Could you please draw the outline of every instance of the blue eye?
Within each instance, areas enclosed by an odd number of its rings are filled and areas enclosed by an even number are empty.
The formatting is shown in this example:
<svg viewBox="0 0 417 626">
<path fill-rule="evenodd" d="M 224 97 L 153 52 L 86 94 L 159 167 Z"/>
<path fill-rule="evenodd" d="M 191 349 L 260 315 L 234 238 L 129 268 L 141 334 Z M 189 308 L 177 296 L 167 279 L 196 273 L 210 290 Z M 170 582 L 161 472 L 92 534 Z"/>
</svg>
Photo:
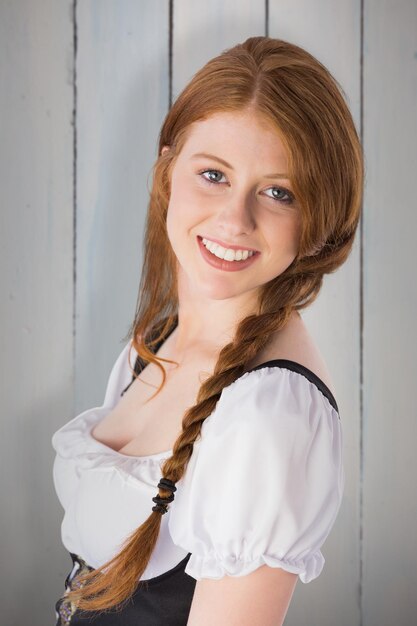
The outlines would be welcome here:
<svg viewBox="0 0 417 626">
<path fill-rule="evenodd" d="M 217 179 L 208 178 L 203 174 L 210 174 L 214 173 L 218 175 L 219 175 L 220 180 L 222 176 L 224 176 L 222 172 L 218 170 L 212 169 L 207 169 L 209 170 L 204 170 L 201 172 L 199 172 L 199 174 L 203 179 L 209 183 L 217 183 L 221 181 Z"/>
<path fill-rule="evenodd" d="M 276 195 L 268 196 L 277 201 L 282 202 L 286 204 L 290 204 L 294 202 L 294 196 L 286 189 L 282 187 L 271 187 L 268 191 L 276 191 L 280 192 L 285 196 L 288 198 L 284 200 L 282 196 L 277 197 Z"/>
<path fill-rule="evenodd" d="M 272 196 L 267 194 L 267 198 L 268 197 L 282 204 L 287 204 L 289 205 L 294 203 L 295 199 L 292 193 L 283 187 L 270 187 L 267 191 L 277 191 L 284 195 L 277 196 L 273 194 Z M 224 175 L 220 170 L 212 169 L 206 169 L 197 173 L 203 180 L 209 184 L 219 184 L 222 182 L 221 180 Z M 211 176 L 214 174 L 214 177 Z M 208 178 L 206 174 L 209 176 Z"/>
</svg>

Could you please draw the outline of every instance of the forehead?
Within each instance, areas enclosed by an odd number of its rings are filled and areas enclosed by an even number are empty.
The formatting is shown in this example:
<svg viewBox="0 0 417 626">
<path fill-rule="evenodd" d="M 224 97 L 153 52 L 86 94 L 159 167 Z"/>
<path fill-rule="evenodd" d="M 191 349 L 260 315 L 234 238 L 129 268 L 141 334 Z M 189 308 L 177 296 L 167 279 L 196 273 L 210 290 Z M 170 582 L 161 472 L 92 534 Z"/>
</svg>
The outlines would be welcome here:
<svg viewBox="0 0 417 626">
<path fill-rule="evenodd" d="M 240 155 L 243 159 L 251 156 L 259 161 L 272 161 L 279 165 L 286 162 L 286 150 L 280 134 L 270 121 L 253 111 L 241 111 L 237 112 L 217 112 L 202 120 L 196 121 L 189 126 L 186 139 L 182 149 L 183 157 L 188 159 L 194 152 L 208 152 L 224 158 L 228 161 L 226 154 L 237 159 Z"/>
</svg>

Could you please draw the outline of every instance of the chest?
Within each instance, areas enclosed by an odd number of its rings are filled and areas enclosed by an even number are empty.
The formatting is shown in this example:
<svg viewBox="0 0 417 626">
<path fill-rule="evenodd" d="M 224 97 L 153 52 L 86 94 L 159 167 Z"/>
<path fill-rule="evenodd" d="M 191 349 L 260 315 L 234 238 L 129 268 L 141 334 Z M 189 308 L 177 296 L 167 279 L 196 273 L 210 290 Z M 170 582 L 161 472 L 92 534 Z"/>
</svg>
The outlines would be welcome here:
<svg viewBox="0 0 417 626">
<path fill-rule="evenodd" d="M 150 362 L 120 399 L 117 404 L 95 427 L 91 434 L 94 438 L 121 453 L 133 456 L 145 456 L 171 450 L 182 429 L 182 422 L 185 412 L 196 403 L 198 392 L 202 383 L 210 374 L 214 363 L 207 361 L 195 361 L 178 367 L 165 363 L 166 379 L 164 386 L 158 394 L 154 395 L 162 381 L 162 375 L 158 367 Z"/>
</svg>

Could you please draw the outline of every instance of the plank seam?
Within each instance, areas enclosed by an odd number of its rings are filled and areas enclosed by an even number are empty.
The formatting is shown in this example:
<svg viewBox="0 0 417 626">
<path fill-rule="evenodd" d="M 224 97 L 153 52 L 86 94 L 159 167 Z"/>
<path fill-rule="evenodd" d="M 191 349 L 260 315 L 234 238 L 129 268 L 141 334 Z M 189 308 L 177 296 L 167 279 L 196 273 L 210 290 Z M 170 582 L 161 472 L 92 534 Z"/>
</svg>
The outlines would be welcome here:
<svg viewBox="0 0 417 626">
<path fill-rule="evenodd" d="M 269 37 L 269 0 L 265 0 L 265 36 Z"/>
<path fill-rule="evenodd" d="M 174 22 L 174 0 L 169 0 L 169 38 L 168 47 L 169 61 L 168 65 L 169 69 L 168 76 L 169 85 L 168 89 L 169 93 L 169 109 L 171 108 L 173 99 L 173 44 Z"/>
<path fill-rule="evenodd" d="M 76 317 L 77 299 L 76 301 L 77 279 L 77 100 L 78 96 L 77 91 L 77 63 L 78 41 L 77 6 L 77 0 L 73 0 L 72 10 L 73 32 L 73 75 L 72 79 L 73 85 L 73 108 L 72 115 L 73 137 L 73 159 L 72 170 L 73 196 L 72 200 L 73 218 L 73 317 L 73 326 L 72 330 L 73 340 L 73 380 L 75 384 L 76 343 Z M 73 392 L 75 398 L 75 385 L 74 383 Z"/>
<path fill-rule="evenodd" d="M 364 374 L 364 261 L 364 243 L 363 212 L 363 199 L 362 201 L 360 225 L 359 252 L 360 257 L 359 268 L 359 304 L 360 308 L 359 315 L 359 418 L 360 444 L 360 466 L 359 505 L 359 618 L 360 626 L 363 626 L 363 496 L 364 474 L 364 419 L 363 396 Z M 360 0 L 360 83 L 359 87 L 360 97 L 360 123 L 359 131 L 361 143 L 363 147 L 364 105 L 364 6 L 365 0 Z"/>
</svg>

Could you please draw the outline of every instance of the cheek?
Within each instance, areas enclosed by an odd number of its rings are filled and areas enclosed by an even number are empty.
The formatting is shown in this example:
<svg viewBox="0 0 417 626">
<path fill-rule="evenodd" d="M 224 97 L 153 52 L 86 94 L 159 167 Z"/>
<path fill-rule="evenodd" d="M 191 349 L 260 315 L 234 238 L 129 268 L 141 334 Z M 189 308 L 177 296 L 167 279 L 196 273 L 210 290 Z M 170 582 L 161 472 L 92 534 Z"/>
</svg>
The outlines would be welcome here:
<svg viewBox="0 0 417 626">
<path fill-rule="evenodd" d="M 178 177 L 173 177 L 171 185 L 171 189 L 168 213 L 174 216 L 185 218 L 189 215 L 191 216 L 193 207 L 193 197 L 188 185 Z"/>
<path fill-rule="evenodd" d="M 195 184 L 189 179 L 182 180 L 178 177 L 172 181 L 170 198 L 167 215 L 167 227 L 168 233 L 178 233 L 184 235 L 186 231 L 196 226 L 209 216 L 211 215 L 212 209 L 210 204 Z"/>
<path fill-rule="evenodd" d="M 269 244 L 271 252 L 272 266 L 273 269 L 271 278 L 279 275 L 285 271 L 292 263 L 298 254 L 299 247 L 300 225 L 297 219 L 289 222 L 280 224 L 281 227 L 275 231 L 271 230 L 271 235 L 269 239 Z"/>
<path fill-rule="evenodd" d="M 176 243 L 178 236 L 178 229 L 181 222 L 181 216 L 177 215 L 176 206 L 172 195 L 168 207 L 166 222 L 166 226 L 168 238 L 174 251 L 176 247 Z"/>
<path fill-rule="evenodd" d="M 182 221 L 182 205 L 183 207 L 181 188 L 178 182 L 174 177 L 171 183 L 170 197 L 167 212 L 166 223 L 168 236 L 172 244 L 179 226 Z"/>
<path fill-rule="evenodd" d="M 282 219 L 276 219 L 266 227 L 266 232 L 269 233 L 268 239 L 271 247 L 277 254 L 281 253 L 296 254 L 298 250 L 300 234 L 301 234 L 301 222 L 298 216 L 282 216 Z"/>
<path fill-rule="evenodd" d="M 189 232 L 198 220 L 197 213 L 194 209 L 195 204 L 189 193 L 184 191 L 177 186 L 173 186 L 167 212 L 166 225 L 168 237 L 177 256 L 183 248 Z"/>
</svg>

